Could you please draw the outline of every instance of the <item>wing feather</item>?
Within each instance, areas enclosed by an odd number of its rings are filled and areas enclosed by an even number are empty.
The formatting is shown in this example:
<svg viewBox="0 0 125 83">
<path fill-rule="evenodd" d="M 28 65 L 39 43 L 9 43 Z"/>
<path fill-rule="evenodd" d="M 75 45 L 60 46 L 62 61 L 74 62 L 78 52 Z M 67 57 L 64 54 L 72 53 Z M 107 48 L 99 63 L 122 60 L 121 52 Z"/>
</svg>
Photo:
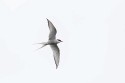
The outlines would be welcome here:
<svg viewBox="0 0 125 83">
<path fill-rule="evenodd" d="M 56 35 L 57 31 L 53 24 L 52 23 L 52 22 L 47 19 L 48 23 L 48 26 L 50 31 L 49 36 L 49 40 L 52 40 L 56 38 Z"/>
<path fill-rule="evenodd" d="M 55 45 L 50 45 L 51 48 L 53 52 L 53 56 L 55 61 L 56 66 L 56 70 L 58 68 L 60 57 L 60 51 L 57 45 L 58 44 L 53 44 Z"/>
</svg>

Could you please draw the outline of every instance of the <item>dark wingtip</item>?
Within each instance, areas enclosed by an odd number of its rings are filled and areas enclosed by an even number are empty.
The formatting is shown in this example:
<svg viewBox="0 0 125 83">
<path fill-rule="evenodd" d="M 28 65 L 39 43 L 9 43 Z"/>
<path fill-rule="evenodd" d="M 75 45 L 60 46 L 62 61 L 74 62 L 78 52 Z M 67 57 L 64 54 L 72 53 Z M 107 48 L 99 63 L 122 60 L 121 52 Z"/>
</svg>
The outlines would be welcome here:
<svg viewBox="0 0 125 83">
<path fill-rule="evenodd" d="M 46 17 L 47 21 L 49 21 L 48 17 L 47 19 Z"/>
<path fill-rule="evenodd" d="M 56 70 L 58 67 L 58 65 L 56 65 Z"/>
<path fill-rule="evenodd" d="M 46 17 L 48 24 L 49 27 L 49 21 Z"/>
</svg>

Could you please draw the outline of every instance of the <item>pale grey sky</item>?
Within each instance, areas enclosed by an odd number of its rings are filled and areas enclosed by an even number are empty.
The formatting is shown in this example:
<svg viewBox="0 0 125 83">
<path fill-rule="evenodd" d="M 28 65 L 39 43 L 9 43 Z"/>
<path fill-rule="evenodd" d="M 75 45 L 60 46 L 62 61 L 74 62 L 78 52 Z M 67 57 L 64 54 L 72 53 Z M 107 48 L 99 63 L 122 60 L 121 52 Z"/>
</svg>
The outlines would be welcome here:
<svg viewBox="0 0 125 83">
<path fill-rule="evenodd" d="M 125 83 L 125 66 L 124 68 L 125 60 L 125 5 L 124 7 L 125 1 L 123 0 L 59 0 L 0 0 L 0 60 L 0 83 Z M 56 70 L 53 57 L 52 52 L 49 46 L 43 48 L 43 49 L 37 51 L 35 50 L 41 46 L 32 44 L 47 41 L 48 37 L 49 31 L 46 19 L 47 17 L 56 27 L 58 31 L 57 38 L 58 38 L 65 42 L 59 44 L 61 52 L 61 56 L 59 68 Z"/>
</svg>

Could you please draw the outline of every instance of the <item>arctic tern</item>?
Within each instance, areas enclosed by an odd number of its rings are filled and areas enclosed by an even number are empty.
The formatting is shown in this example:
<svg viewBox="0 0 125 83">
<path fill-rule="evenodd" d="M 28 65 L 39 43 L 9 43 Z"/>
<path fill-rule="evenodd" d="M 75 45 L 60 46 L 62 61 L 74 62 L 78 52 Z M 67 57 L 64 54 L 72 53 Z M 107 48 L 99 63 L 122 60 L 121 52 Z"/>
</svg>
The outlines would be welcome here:
<svg viewBox="0 0 125 83">
<path fill-rule="evenodd" d="M 48 41 L 46 42 L 39 43 L 39 44 L 43 44 L 43 46 L 41 48 L 47 45 L 51 45 L 50 46 L 53 52 L 53 55 L 56 66 L 56 70 L 57 69 L 59 64 L 60 58 L 60 51 L 57 45 L 58 44 L 63 41 L 59 40 L 61 39 L 56 39 L 56 35 L 57 31 L 55 27 L 50 20 L 47 19 L 49 30 L 50 30 L 49 37 Z"/>
</svg>

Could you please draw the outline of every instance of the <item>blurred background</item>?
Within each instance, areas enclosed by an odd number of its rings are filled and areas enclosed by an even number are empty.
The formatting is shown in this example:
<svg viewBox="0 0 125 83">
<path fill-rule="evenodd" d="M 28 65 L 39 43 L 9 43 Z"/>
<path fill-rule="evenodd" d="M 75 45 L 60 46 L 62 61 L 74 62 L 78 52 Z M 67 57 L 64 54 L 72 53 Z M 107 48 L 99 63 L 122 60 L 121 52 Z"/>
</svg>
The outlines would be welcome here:
<svg viewBox="0 0 125 83">
<path fill-rule="evenodd" d="M 125 1 L 123 0 L 59 0 L 0 0 L 0 83 L 125 83 L 125 50 Z M 46 17 L 54 24 L 58 31 L 57 38 L 62 40 L 63 42 L 58 45 L 61 51 L 61 55 L 60 62 L 58 69 L 56 68 L 53 57 L 52 51 L 49 46 L 47 46 L 37 51 L 35 50 L 42 46 L 34 43 L 38 43 L 43 42 L 48 40 L 49 29 L 47 24 Z"/>
</svg>

